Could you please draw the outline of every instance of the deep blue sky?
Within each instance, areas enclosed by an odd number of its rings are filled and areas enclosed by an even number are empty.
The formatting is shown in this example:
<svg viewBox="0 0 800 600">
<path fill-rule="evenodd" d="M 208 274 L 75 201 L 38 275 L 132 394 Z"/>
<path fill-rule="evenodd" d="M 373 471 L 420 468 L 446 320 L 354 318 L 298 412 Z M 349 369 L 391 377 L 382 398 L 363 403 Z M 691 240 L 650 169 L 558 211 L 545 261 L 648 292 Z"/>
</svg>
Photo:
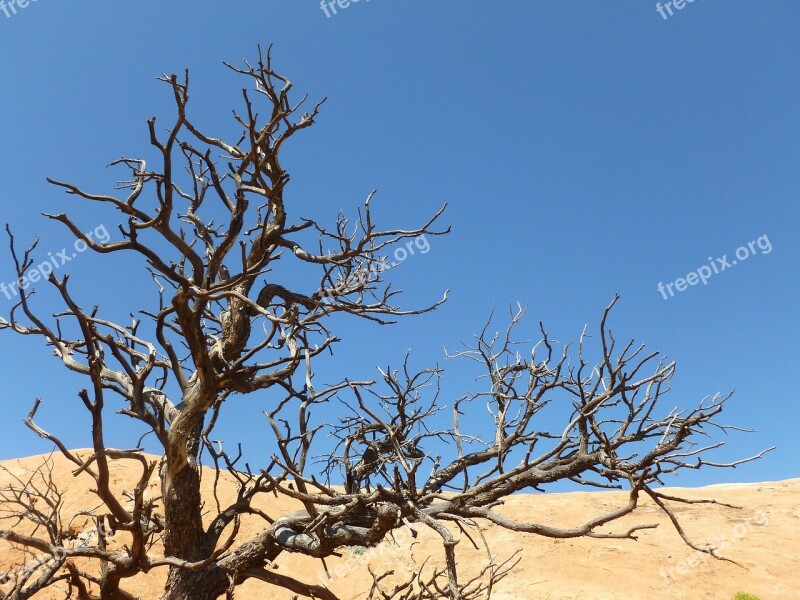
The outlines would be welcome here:
<svg viewBox="0 0 800 600">
<path fill-rule="evenodd" d="M 275 65 L 293 80 L 297 92 L 330 97 L 316 126 L 295 139 L 284 161 L 294 178 L 287 193 L 291 216 L 317 215 L 331 223 L 340 208 L 352 213 L 372 188 L 379 189 L 379 216 L 386 225 L 416 224 L 446 201 L 452 236 L 432 239 L 429 253 L 411 257 L 394 273 L 411 306 L 437 297 L 444 288 L 452 289 L 450 301 L 438 313 L 377 330 L 356 324 L 339 332 L 349 341 L 324 373 L 331 379 L 372 376 L 374 365 L 396 363 L 410 347 L 417 367 L 439 363 L 448 368 L 443 403 L 472 386 L 471 371 L 441 357 L 480 327 L 494 306 L 502 315 L 513 301 L 528 305 L 531 338 L 542 319 L 557 340 L 577 339 L 585 322 L 595 331 L 602 311 L 616 291 L 623 296 L 611 322 L 618 338 L 637 337 L 679 362 L 674 388 L 663 407 L 693 406 L 705 395 L 736 389 L 724 422 L 758 429 L 756 434 L 731 436 L 719 460 L 741 457 L 773 444 L 780 448 L 762 461 L 731 471 L 692 472 L 678 481 L 685 485 L 798 477 L 798 310 L 800 107 L 800 6 L 795 0 L 697 1 L 664 21 L 651 1 L 450 2 L 423 0 L 362 0 L 328 19 L 315 1 L 295 0 L 225 3 L 189 1 L 118 3 L 36 1 L 9 19 L 0 11 L 0 198 L 4 215 L 21 241 L 42 235 L 41 252 L 56 252 L 71 241 L 66 231 L 38 214 L 69 209 L 88 228 L 116 225 L 113 213 L 87 210 L 44 182 L 47 175 L 108 193 L 120 174 L 102 167 L 119 156 L 148 153 L 145 120 L 155 114 L 164 128 L 173 115 L 166 87 L 154 81 L 157 74 L 192 69 L 194 118 L 213 131 L 229 127 L 230 109 L 239 106 L 241 82 L 220 64 L 254 56 L 256 44 L 274 43 Z M 88 422 L 75 394 L 84 382 L 69 376 L 38 342 L 0 334 L 3 428 L 0 459 L 49 450 L 20 424 L 37 395 L 44 399 L 40 422 L 77 448 L 90 445 Z M 147 301 L 149 289 L 129 282 L 139 263 L 82 256 L 69 265 L 81 300 L 124 315 Z M 773 251 L 756 255 L 665 301 L 656 285 L 672 281 L 764 235 Z M 266 399 L 240 399 L 221 433 L 229 441 L 242 440 L 256 465 L 262 458 Z M 109 425 L 112 444 L 129 448 L 137 442 L 121 421 Z M 8 253 L 0 255 L 0 282 L 13 280 Z M 39 307 L 56 309 L 43 293 Z M 0 295 L 4 314 L 12 304 Z"/>
</svg>

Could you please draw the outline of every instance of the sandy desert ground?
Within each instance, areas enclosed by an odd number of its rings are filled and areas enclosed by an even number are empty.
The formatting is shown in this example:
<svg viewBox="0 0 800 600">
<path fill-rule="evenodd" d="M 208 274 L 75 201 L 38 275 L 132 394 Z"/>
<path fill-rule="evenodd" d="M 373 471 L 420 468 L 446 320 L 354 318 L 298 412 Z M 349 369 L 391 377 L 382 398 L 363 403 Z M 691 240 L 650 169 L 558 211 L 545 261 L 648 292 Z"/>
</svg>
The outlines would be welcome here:
<svg viewBox="0 0 800 600">
<path fill-rule="evenodd" d="M 728 600 L 738 591 L 750 592 L 765 600 L 800 599 L 800 479 L 776 482 L 718 485 L 695 489 L 672 488 L 671 493 L 689 498 L 715 499 L 741 508 L 708 505 L 679 505 L 674 508 L 690 537 L 699 544 L 716 543 L 724 555 L 740 565 L 700 557 L 684 544 L 664 514 L 647 502 L 635 515 L 615 524 L 613 530 L 623 531 L 632 524 L 659 523 L 659 528 L 642 531 L 638 541 L 587 539 L 556 540 L 508 532 L 491 525 L 481 528 L 491 551 L 500 559 L 520 550 L 521 561 L 511 575 L 495 589 L 494 600 Z M 324 583 L 343 600 L 365 598 L 371 579 L 366 569 L 392 569 L 402 575 L 443 563 L 439 537 L 418 527 L 420 533 L 409 550 L 410 535 L 398 537 L 397 544 L 387 543 L 378 549 L 352 553 L 327 561 L 330 577 L 326 577 L 319 561 L 288 554 L 279 559 L 277 569 L 301 580 Z M 508 500 L 501 512 L 513 518 L 573 527 L 588 518 L 625 504 L 625 493 L 601 492 L 519 495 Z M 73 478 L 69 463 L 55 455 L 55 479 L 64 492 L 63 513 L 65 518 L 98 503 L 92 494 L 90 477 Z M 158 570 L 128 581 L 124 588 L 143 599 L 157 599 L 167 572 Z M 487 559 L 486 549 L 475 549 L 466 538 L 459 545 L 459 568 L 464 578 L 479 571 Z M 21 476 L 44 461 L 44 455 L 0 463 L 0 487 L 9 485 L 13 473 Z M 290 600 L 293 594 L 264 589 L 265 583 L 247 583 L 236 597 Z M 116 490 L 132 489 L 138 475 L 137 466 L 115 464 L 112 482 Z M 7 573 L 18 567 L 19 555 L 4 542 L 0 547 L 0 572 Z M 286 498 L 268 498 L 261 507 L 274 517 L 297 508 Z M 262 526 L 256 521 L 245 522 L 239 539 L 246 539 Z M 234 487 L 228 478 L 224 481 L 222 500 L 233 498 Z M 212 477 L 204 477 L 205 492 L 210 495 Z M 151 494 L 158 497 L 158 481 L 151 481 Z M 64 597 L 42 594 L 36 598 Z"/>
</svg>

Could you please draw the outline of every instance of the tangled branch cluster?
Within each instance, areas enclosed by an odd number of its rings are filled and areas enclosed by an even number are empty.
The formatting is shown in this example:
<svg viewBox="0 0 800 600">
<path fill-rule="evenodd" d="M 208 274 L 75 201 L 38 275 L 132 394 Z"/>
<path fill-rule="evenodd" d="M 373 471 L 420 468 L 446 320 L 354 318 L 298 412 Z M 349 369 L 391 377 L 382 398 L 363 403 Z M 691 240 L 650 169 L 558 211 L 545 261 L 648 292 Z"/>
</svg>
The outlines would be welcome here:
<svg viewBox="0 0 800 600">
<path fill-rule="evenodd" d="M 606 327 L 609 305 L 600 326 L 600 360 L 584 359 L 585 334 L 575 350 L 555 343 L 542 327 L 540 342 L 524 357 L 513 337 L 524 311 L 515 313 L 505 334 L 492 335 L 488 327 L 454 356 L 476 362 L 483 373 L 484 389 L 453 401 L 439 400 L 439 369 L 383 369 L 379 382 L 344 379 L 330 386 L 315 386 L 313 365 L 339 341 L 330 327 L 337 313 L 382 324 L 435 309 L 445 298 L 421 309 L 401 310 L 384 268 L 386 251 L 407 239 L 448 232 L 434 227 L 444 208 L 414 229 L 381 229 L 374 223 L 371 193 L 353 222 L 340 214 L 332 227 L 291 215 L 283 197 L 290 179 L 278 157 L 293 135 L 315 123 L 322 102 L 302 113 L 306 99 L 290 101 L 291 82 L 273 70 L 270 56 L 259 53 L 258 63 L 227 67 L 251 82 L 252 90 L 242 90 L 244 109 L 233 114 L 242 134 L 231 143 L 203 132 L 189 114 L 189 76 L 161 76 L 173 96 L 177 115 L 162 138 L 153 118 L 148 122 L 150 143 L 158 158 L 154 169 L 144 159 L 124 157 L 112 163 L 129 171 L 115 195 L 93 194 L 68 183 L 51 180 L 71 196 L 116 210 L 121 220 L 116 241 L 93 242 L 67 214 L 50 214 L 97 253 L 141 256 L 157 290 L 155 306 L 136 311 L 125 325 L 103 317 L 100 308 L 84 309 L 69 286 L 69 277 L 48 276 L 64 307 L 50 318 L 41 315 L 32 290 L 24 290 L 0 329 L 43 339 L 67 369 L 86 377 L 89 383 L 78 395 L 91 423 L 92 455 L 81 458 L 36 424 L 38 399 L 26 424 L 54 444 L 75 467 L 74 476 L 92 477 L 100 506 L 87 514 L 127 537 L 123 546 L 109 548 L 102 536 L 91 545 L 70 546 L 64 534 L 58 491 L 45 471 L 43 488 L 24 482 L 5 491 L 3 518 L 29 522 L 31 533 L 21 534 L 15 523 L 0 536 L 18 547 L 56 557 L 18 581 L 5 597 L 23 600 L 48 587 L 66 586 L 69 598 L 129 598 L 124 580 L 162 567 L 170 570 L 163 599 L 232 597 L 243 582 L 255 579 L 313 598 L 335 598 L 327 588 L 277 573 L 271 566 L 284 553 L 298 553 L 324 560 L 349 547 L 377 545 L 405 522 L 429 528 L 441 536 L 445 566 L 390 586 L 387 573 L 374 574 L 370 598 L 385 600 L 475 600 L 486 597 L 516 562 L 497 560 L 487 548 L 487 568 L 469 581 L 459 577 L 455 549 L 462 535 L 472 540 L 480 522 L 551 538 L 590 537 L 634 539 L 647 523 L 616 532 L 608 526 L 633 511 L 645 495 L 665 511 L 689 545 L 712 554 L 687 538 L 669 505 L 684 501 L 656 490 L 666 473 L 717 465 L 703 457 L 720 444 L 698 445 L 694 440 L 709 433 L 727 398 L 715 395 L 692 410 L 659 413 L 658 399 L 668 391 L 676 366 L 632 342 L 620 346 Z M 563 480 L 592 486 L 629 488 L 629 503 L 572 529 L 509 519 L 498 508 L 509 495 Z M 241 451 L 231 456 L 212 435 L 221 413 L 234 407 L 237 397 L 267 391 L 281 397 L 265 411 L 277 451 L 260 470 L 241 465 Z M 111 402 L 164 450 L 156 463 L 139 448 L 120 450 L 106 446 L 103 420 Z M 134 460 L 142 467 L 138 485 L 122 499 L 110 487 L 110 464 Z M 204 521 L 200 453 L 207 451 L 216 473 L 213 515 Z M 276 516 L 256 507 L 256 500 L 275 493 L 295 500 L 302 510 Z M 225 469 L 239 485 L 234 503 L 222 505 L 216 486 Z M 544 431 L 537 416 L 551 406 L 563 412 L 564 429 Z M 20 254 L 9 231 L 18 278 L 33 264 L 35 244 Z M 316 409 L 334 401 L 344 408 L 337 423 L 318 422 Z M 245 515 L 263 520 L 263 532 L 240 540 L 240 522 Z M 491 420 L 477 432 L 463 431 L 464 417 L 488 414 Z M 149 498 L 145 488 L 156 471 L 161 483 L 161 497 Z M 305 285 L 290 284 L 277 274 L 291 271 Z M 325 451 L 326 435 L 338 442 L 334 452 Z M 444 411 L 451 411 L 452 421 L 443 426 Z M 321 467 L 313 457 L 327 455 Z"/>
</svg>

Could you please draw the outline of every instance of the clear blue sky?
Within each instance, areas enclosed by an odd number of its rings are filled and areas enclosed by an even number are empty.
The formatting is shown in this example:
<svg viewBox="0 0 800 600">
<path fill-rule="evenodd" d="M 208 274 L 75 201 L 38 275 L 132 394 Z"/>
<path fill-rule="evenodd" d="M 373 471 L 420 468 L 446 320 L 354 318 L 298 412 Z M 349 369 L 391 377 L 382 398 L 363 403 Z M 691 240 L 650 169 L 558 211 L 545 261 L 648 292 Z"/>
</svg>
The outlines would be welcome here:
<svg viewBox="0 0 800 600">
<path fill-rule="evenodd" d="M 637 337 L 679 362 L 675 385 L 663 408 L 694 405 L 706 394 L 737 389 L 723 421 L 757 429 L 755 434 L 731 436 L 720 461 L 743 456 L 775 444 L 779 449 L 758 463 L 730 471 L 692 472 L 678 481 L 683 485 L 799 477 L 798 302 L 800 160 L 800 5 L 794 0 L 696 1 L 664 21 L 652 1 L 433 2 L 429 0 L 363 0 L 327 18 L 315 0 L 133 2 L 37 1 L 8 18 L 0 11 L 0 202 L 20 241 L 42 236 L 41 250 L 56 252 L 71 241 L 65 230 L 37 215 L 70 209 L 86 227 L 115 226 L 114 214 L 92 212 L 45 184 L 45 176 L 71 180 L 99 192 L 110 192 L 119 174 L 102 166 L 121 155 L 148 153 L 145 120 L 157 114 L 163 128 L 173 114 L 166 88 L 154 76 L 192 68 L 194 116 L 211 130 L 229 128 L 230 109 L 239 106 L 241 82 L 220 64 L 253 56 L 256 44 L 274 43 L 275 64 L 312 98 L 330 97 L 316 127 L 295 139 L 285 161 L 294 178 L 287 193 L 292 216 L 316 215 L 331 222 L 340 209 L 352 212 L 372 188 L 379 189 L 380 217 L 385 224 L 416 224 L 446 201 L 452 236 L 432 239 L 430 252 L 413 256 L 394 272 L 410 306 L 435 299 L 444 288 L 452 289 L 450 302 L 435 314 L 377 330 L 354 323 L 340 333 L 348 340 L 322 377 L 370 377 L 376 364 L 396 364 L 410 347 L 417 367 L 440 363 L 447 368 L 444 402 L 472 386 L 471 371 L 442 357 L 479 327 L 495 305 L 501 313 L 513 301 L 528 305 L 530 336 L 541 319 L 559 341 L 577 338 L 585 322 L 595 331 L 603 308 L 617 291 L 623 296 L 611 324 L 618 338 Z M 90 445 L 88 422 L 75 394 L 84 382 L 69 376 L 39 342 L 6 335 L 0 335 L 3 420 L 0 459 L 42 452 L 49 449 L 20 423 L 37 395 L 44 399 L 40 422 L 77 448 Z M 83 254 L 69 265 L 81 300 L 122 316 L 147 301 L 150 288 L 129 282 L 138 261 L 109 261 Z M 241 439 L 256 465 L 266 452 L 265 398 L 240 399 L 221 433 L 230 442 Z M 726 254 L 764 235 L 773 251 L 764 254 L 757 244 L 753 256 L 665 301 L 658 288 Z M 115 446 L 132 447 L 137 441 L 121 421 L 112 421 L 108 435 Z M 0 253 L 0 282 L 13 280 L 9 254 Z M 39 306 L 56 308 L 43 292 Z M 0 295 L 0 309 L 6 312 L 11 303 Z"/>
</svg>

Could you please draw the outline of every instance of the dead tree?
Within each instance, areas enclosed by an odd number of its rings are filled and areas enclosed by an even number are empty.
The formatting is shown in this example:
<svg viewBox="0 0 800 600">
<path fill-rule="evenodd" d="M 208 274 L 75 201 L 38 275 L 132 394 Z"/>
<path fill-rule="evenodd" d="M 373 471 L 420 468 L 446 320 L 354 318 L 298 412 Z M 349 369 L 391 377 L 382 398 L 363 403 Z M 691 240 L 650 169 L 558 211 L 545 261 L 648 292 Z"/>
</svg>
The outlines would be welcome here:
<svg viewBox="0 0 800 600">
<path fill-rule="evenodd" d="M 395 529 L 411 524 L 432 529 L 442 538 L 444 567 L 391 586 L 383 573 L 374 575 L 373 598 L 470 600 L 485 597 L 514 564 L 492 559 L 479 580 L 459 581 L 455 545 L 480 521 L 548 538 L 591 537 L 634 539 L 645 524 L 614 532 L 611 522 L 632 512 L 642 496 L 650 496 L 668 515 L 687 543 L 703 551 L 685 536 L 669 505 L 684 501 L 658 492 L 662 475 L 716 464 L 703 457 L 720 444 L 697 445 L 695 439 L 713 429 L 726 398 L 715 396 L 692 410 L 659 413 L 658 399 L 668 390 L 676 366 L 632 343 L 619 347 L 605 325 L 610 305 L 600 325 L 599 362 L 584 359 L 584 337 L 574 357 L 569 346 L 558 346 L 544 331 L 533 352 L 522 356 L 512 335 L 523 313 L 514 314 L 505 335 L 489 335 L 488 328 L 458 354 L 483 368 L 486 388 L 453 401 L 438 401 L 439 369 L 381 369 L 380 381 L 355 381 L 344 375 L 338 384 L 317 387 L 313 367 L 339 341 L 330 318 L 341 314 L 382 324 L 437 308 L 444 298 L 425 308 L 405 310 L 396 305 L 397 293 L 387 282 L 386 255 L 394 246 L 422 236 L 448 233 L 434 227 L 442 211 L 414 228 L 379 229 L 374 220 L 371 194 L 353 222 L 340 215 L 332 227 L 299 216 L 283 200 L 289 177 L 279 161 L 282 148 L 296 133 L 314 124 L 322 102 L 306 110 L 290 99 L 291 82 L 273 69 L 269 53 L 260 53 L 257 63 L 228 67 L 253 85 L 243 91 L 243 109 L 233 114 L 242 134 L 231 142 L 204 132 L 189 111 L 189 76 L 161 76 L 175 101 L 177 115 L 164 133 L 149 119 L 149 140 L 157 159 L 154 168 L 143 159 L 123 157 L 112 164 L 129 172 L 115 195 L 93 193 L 53 179 L 69 196 L 115 210 L 121 221 L 115 240 L 95 241 L 67 214 L 50 214 L 97 254 L 138 254 L 154 283 L 154 305 L 132 311 L 131 322 L 117 323 L 70 288 L 68 276 L 47 278 L 64 303 L 58 313 L 45 318 L 22 278 L 35 262 L 35 244 L 20 254 L 9 229 L 11 251 L 20 285 L 19 300 L 0 327 L 20 335 L 41 337 L 67 369 L 86 377 L 89 385 L 77 394 L 90 420 L 93 455 L 80 458 L 35 423 L 38 399 L 26 424 L 54 444 L 75 466 L 75 476 L 92 477 L 99 505 L 90 515 L 126 540 L 111 548 L 102 535 L 90 544 L 71 544 L 64 536 L 56 490 L 48 485 L 7 490 L 3 509 L 39 527 L 24 536 L 13 522 L 0 536 L 18 547 L 52 557 L 9 593 L 9 599 L 28 598 L 33 591 L 55 586 L 79 598 L 126 599 L 125 579 L 156 569 L 169 569 L 163 600 L 233 598 L 240 583 L 255 579 L 309 598 L 335 598 L 326 588 L 275 571 L 270 566 L 283 553 L 299 553 L 324 560 L 349 547 L 375 547 Z M 563 480 L 594 486 L 630 488 L 628 504 L 571 529 L 511 520 L 495 509 L 511 494 Z M 235 409 L 238 398 L 268 390 L 283 397 L 264 411 L 277 451 L 258 471 L 245 466 L 215 443 L 212 432 L 221 412 Z M 104 420 L 110 403 L 155 438 L 163 453 L 157 464 L 139 449 L 111 449 L 104 440 Z M 226 469 L 238 483 L 238 499 L 227 507 L 218 503 L 205 522 L 200 486 L 203 451 L 218 474 Z M 142 468 L 138 486 L 125 498 L 114 494 L 108 481 L 111 463 L 134 460 Z M 295 498 L 302 511 L 272 516 L 254 507 L 254 500 L 269 493 Z M 314 419 L 316 407 L 338 402 L 345 416 L 332 425 Z M 545 410 L 562 411 L 563 427 L 549 432 L 538 427 L 537 416 Z M 263 531 L 251 539 L 240 539 L 240 520 L 246 515 L 263 519 Z M 492 421 L 476 432 L 462 429 L 464 414 L 485 415 L 488 406 Z M 152 499 L 143 492 L 157 468 L 162 497 Z M 281 281 L 274 266 L 291 264 L 294 284 Z M 339 443 L 332 453 L 323 446 L 330 433 Z M 31 493 L 43 499 L 32 507 Z"/>
</svg>

